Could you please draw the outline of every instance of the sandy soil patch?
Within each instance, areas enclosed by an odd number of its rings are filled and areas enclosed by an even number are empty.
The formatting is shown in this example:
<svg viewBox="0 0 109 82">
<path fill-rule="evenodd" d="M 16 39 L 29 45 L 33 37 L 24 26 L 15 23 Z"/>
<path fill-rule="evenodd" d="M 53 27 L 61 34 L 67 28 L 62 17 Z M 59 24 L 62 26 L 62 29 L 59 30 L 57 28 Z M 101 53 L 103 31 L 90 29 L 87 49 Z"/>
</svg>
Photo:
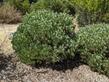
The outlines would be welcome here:
<svg viewBox="0 0 109 82">
<path fill-rule="evenodd" d="M 1 52 L 0 53 L 5 53 L 5 55 L 11 54 L 13 51 L 11 43 L 11 39 L 10 38 L 12 37 L 12 33 L 14 33 L 16 31 L 19 24 L 15 25 L 1 24 L 0 25 L 0 46 Z"/>
</svg>

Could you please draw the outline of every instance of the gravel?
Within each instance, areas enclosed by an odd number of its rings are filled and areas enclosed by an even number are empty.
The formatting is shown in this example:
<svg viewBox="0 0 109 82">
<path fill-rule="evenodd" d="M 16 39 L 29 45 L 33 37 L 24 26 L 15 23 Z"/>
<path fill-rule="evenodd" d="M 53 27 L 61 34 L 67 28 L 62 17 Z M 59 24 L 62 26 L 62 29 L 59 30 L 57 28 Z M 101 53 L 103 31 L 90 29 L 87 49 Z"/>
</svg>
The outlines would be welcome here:
<svg viewBox="0 0 109 82">
<path fill-rule="evenodd" d="M 6 58 L 4 57 L 2 61 L 1 59 L 1 63 L 3 67 L 1 68 L 0 69 L 0 80 L 7 82 L 13 82 L 11 81 L 16 82 L 109 82 L 109 81 L 108 77 L 107 77 L 103 75 L 101 75 L 95 72 L 91 71 L 89 67 L 85 65 L 81 65 L 78 67 L 73 68 L 72 70 L 70 69 L 64 70 L 66 71 L 51 69 L 53 68 L 43 68 L 45 67 L 38 68 L 34 68 L 31 66 L 26 65 L 22 63 L 19 61 L 14 61 L 14 64 L 13 62 L 13 58 Z"/>
</svg>

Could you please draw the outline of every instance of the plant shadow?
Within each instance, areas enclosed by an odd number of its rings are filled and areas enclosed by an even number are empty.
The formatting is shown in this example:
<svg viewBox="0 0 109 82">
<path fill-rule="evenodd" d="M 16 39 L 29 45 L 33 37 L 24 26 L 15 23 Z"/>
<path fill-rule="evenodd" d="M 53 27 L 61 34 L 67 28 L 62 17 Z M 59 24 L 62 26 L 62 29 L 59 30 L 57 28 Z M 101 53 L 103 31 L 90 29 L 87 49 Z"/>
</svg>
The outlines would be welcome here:
<svg viewBox="0 0 109 82">
<path fill-rule="evenodd" d="M 13 69 L 16 67 L 10 64 L 14 64 L 11 62 L 12 57 L 11 59 L 11 56 L 8 56 L 8 57 L 3 54 L 0 54 L 0 72 L 3 70 L 8 70 L 6 69 L 10 66 L 13 66 Z"/>
<path fill-rule="evenodd" d="M 52 64 L 44 64 L 46 63 L 38 64 L 37 63 L 32 67 L 35 68 L 39 68 L 37 69 L 44 68 L 48 68 L 59 71 L 63 71 L 64 72 L 69 69 L 69 70 L 73 70 L 74 68 L 78 67 L 83 64 L 81 61 L 80 55 L 74 55 L 76 56 L 72 59 L 62 60 L 64 61 L 53 63 L 55 64 L 50 63 Z"/>
</svg>

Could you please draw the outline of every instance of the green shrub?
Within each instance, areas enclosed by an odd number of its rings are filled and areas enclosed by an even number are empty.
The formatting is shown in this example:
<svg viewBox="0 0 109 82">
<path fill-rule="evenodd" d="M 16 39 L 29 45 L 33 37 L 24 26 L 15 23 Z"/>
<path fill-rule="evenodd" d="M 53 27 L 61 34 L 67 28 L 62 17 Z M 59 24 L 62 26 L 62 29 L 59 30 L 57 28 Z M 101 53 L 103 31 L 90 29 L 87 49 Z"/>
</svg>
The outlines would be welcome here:
<svg viewBox="0 0 109 82">
<path fill-rule="evenodd" d="M 104 22 L 109 23 L 109 13 L 107 13 L 103 15 L 102 18 L 102 22 Z"/>
<path fill-rule="evenodd" d="M 55 12 L 65 12 L 71 14 L 75 14 L 75 12 L 74 8 L 68 0 L 40 0 L 37 2 L 32 4 L 31 7 L 30 11 L 34 11 L 35 9 L 35 11 L 41 9 L 47 9 L 51 10 Z"/>
<path fill-rule="evenodd" d="M 15 7 L 19 10 L 24 14 L 27 12 L 29 12 L 30 6 L 29 0 L 7 0 L 5 1 L 11 4 L 11 5 Z"/>
<path fill-rule="evenodd" d="M 24 0 L 23 2 L 19 2 L 19 4 L 18 3 L 18 2 L 15 3 L 19 5 L 16 5 L 23 13 L 29 12 L 30 5 L 29 0 Z"/>
<path fill-rule="evenodd" d="M 79 20 L 81 25 L 91 24 L 94 23 L 101 22 L 102 20 L 102 15 L 103 15 L 107 12 L 109 11 L 109 0 L 94 0 L 96 1 L 92 0 L 70 0 L 71 2 L 74 6 L 76 10 L 76 12 L 80 14 Z"/>
<path fill-rule="evenodd" d="M 56 13 L 49 11 L 45 10 L 33 12 L 25 16 L 23 23 L 20 25 L 16 33 L 14 34 L 12 42 L 14 48 L 17 54 L 20 58 L 22 62 L 29 64 L 32 64 L 36 62 L 39 63 L 45 62 L 47 63 L 51 63 L 60 61 L 74 56 L 74 53 L 75 47 L 71 47 L 75 44 L 75 41 L 71 39 L 73 39 L 73 30 L 72 17 L 69 15 L 62 13 Z"/>
<path fill-rule="evenodd" d="M 86 61 L 87 63 L 92 69 L 93 70 L 98 72 L 104 74 L 109 77 L 109 58 L 104 57 L 103 54 L 99 53 L 97 54 L 89 54 L 91 55 L 87 57 Z"/>
<path fill-rule="evenodd" d="M 77 51 L 80 55 L 82 59 L 82 61 L 89 65 L 93 69 L 99 72 L 100 73 L 101 73 L 105 74 L 109 76 L 109 70 L 108 72 L 109 64 L 109 58 L 108 60 L 109 55 L 108 57 L 109 51 L 109 25 L 107 24 L 94 24 L 96 25 L 91 25 L 81 28 L 77 35 L 77 39 L 78 43 L 77 41 L 78 46 Z"/>
<path fill-rule="evenodd" d="M 100 11 L 98 9 L 102 6 L 100 6 L 103 1 L 102 0 L 98 0 L 92 1 L 94 0 L 70 0 L 76 7 L 78 9 L 83 11 L 92 12 Z"/>
</svg>

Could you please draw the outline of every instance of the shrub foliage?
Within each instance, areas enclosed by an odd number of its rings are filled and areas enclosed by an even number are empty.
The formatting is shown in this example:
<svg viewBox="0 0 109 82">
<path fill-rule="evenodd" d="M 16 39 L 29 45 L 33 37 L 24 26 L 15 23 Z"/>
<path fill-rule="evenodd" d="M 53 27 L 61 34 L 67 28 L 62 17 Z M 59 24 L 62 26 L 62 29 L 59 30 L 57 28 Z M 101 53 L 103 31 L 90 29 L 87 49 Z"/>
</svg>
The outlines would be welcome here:
<svg viewBox="0 0 109 82">
<path fill-rule="evenodd" d="M 51 10 L 55 12 L 62 12 L 72 14 L 74 15 L 75 14 L 75 10 L 73 5 L 71 5 L 71 3 L 67 0 L 38 0 L 37 2 L 31 5 L 31 7 L 30 11 L 36 10 L 34 11 L 41 9 L 47 9 Z"/>
<path fill-rule="evenodd" d="M 76 12 L 80 14 L 79 21 L 81 25 L 91 24 L 94 23 L 101 22 L 102 20 L 102 16 L 109 12 L 109 0 L 94 0 L 96 1 L 90 0 L 70 0 L 71 2 L 74 6 L 76 10 Z M 106 20 L 103 22 L 108 22 Z M 108 20 L 108 17 L 107 18 Z"/>
<path fill-rule="evenodd" d="M 29 11 L 30 7 L 30 3 L 29 0 L 5 0 L 5 2 L 7 2 L 11 5 L 18 9 L 19 10 L 24 14 Z"/>
<path fill-rule="evenodd" d="M 13 47 L 20 58 L 22 62 L 29 64 L 32 64 L 36 62 L 39 63 L 44 63 L 42 62 L 50 63 L 57 62 L 74 56 L 74 53 L 72 53 L 75 49 L 76 48 L 72 47 L 75 43 L 74 42 L 72 39 L 74 38 L 73 31 L 72 17 L 69 15 L 61 13 L 60 14 L 45 10 L 41 10 L 43 11 L 39 11 L 33 12 L 25 16 L 23 22 L 18 28 L 17 32 L 15 33 L 14 34 L 12 42 L 13 43 Z"/>
<path fill-rule="evenodd" d="M 109 76 L 109 69 L 108 71 L 109 65 L 109 57 L 108 59 L 109 55 L 108 56 L 109 52 L 109 25 L 105 24 L 97 24 L 93 25 L 90 25 L 85 27 L 81 29 L 77 35 L 77 39 L 78 43 L 77 41 L 78 46 L 77 51 L 80 55 L 82 59 L 82 61 L 89 65 L 93 69 L 99 72 L 100 73 L 101 73 L 105 74 Z"/>
</svg>

